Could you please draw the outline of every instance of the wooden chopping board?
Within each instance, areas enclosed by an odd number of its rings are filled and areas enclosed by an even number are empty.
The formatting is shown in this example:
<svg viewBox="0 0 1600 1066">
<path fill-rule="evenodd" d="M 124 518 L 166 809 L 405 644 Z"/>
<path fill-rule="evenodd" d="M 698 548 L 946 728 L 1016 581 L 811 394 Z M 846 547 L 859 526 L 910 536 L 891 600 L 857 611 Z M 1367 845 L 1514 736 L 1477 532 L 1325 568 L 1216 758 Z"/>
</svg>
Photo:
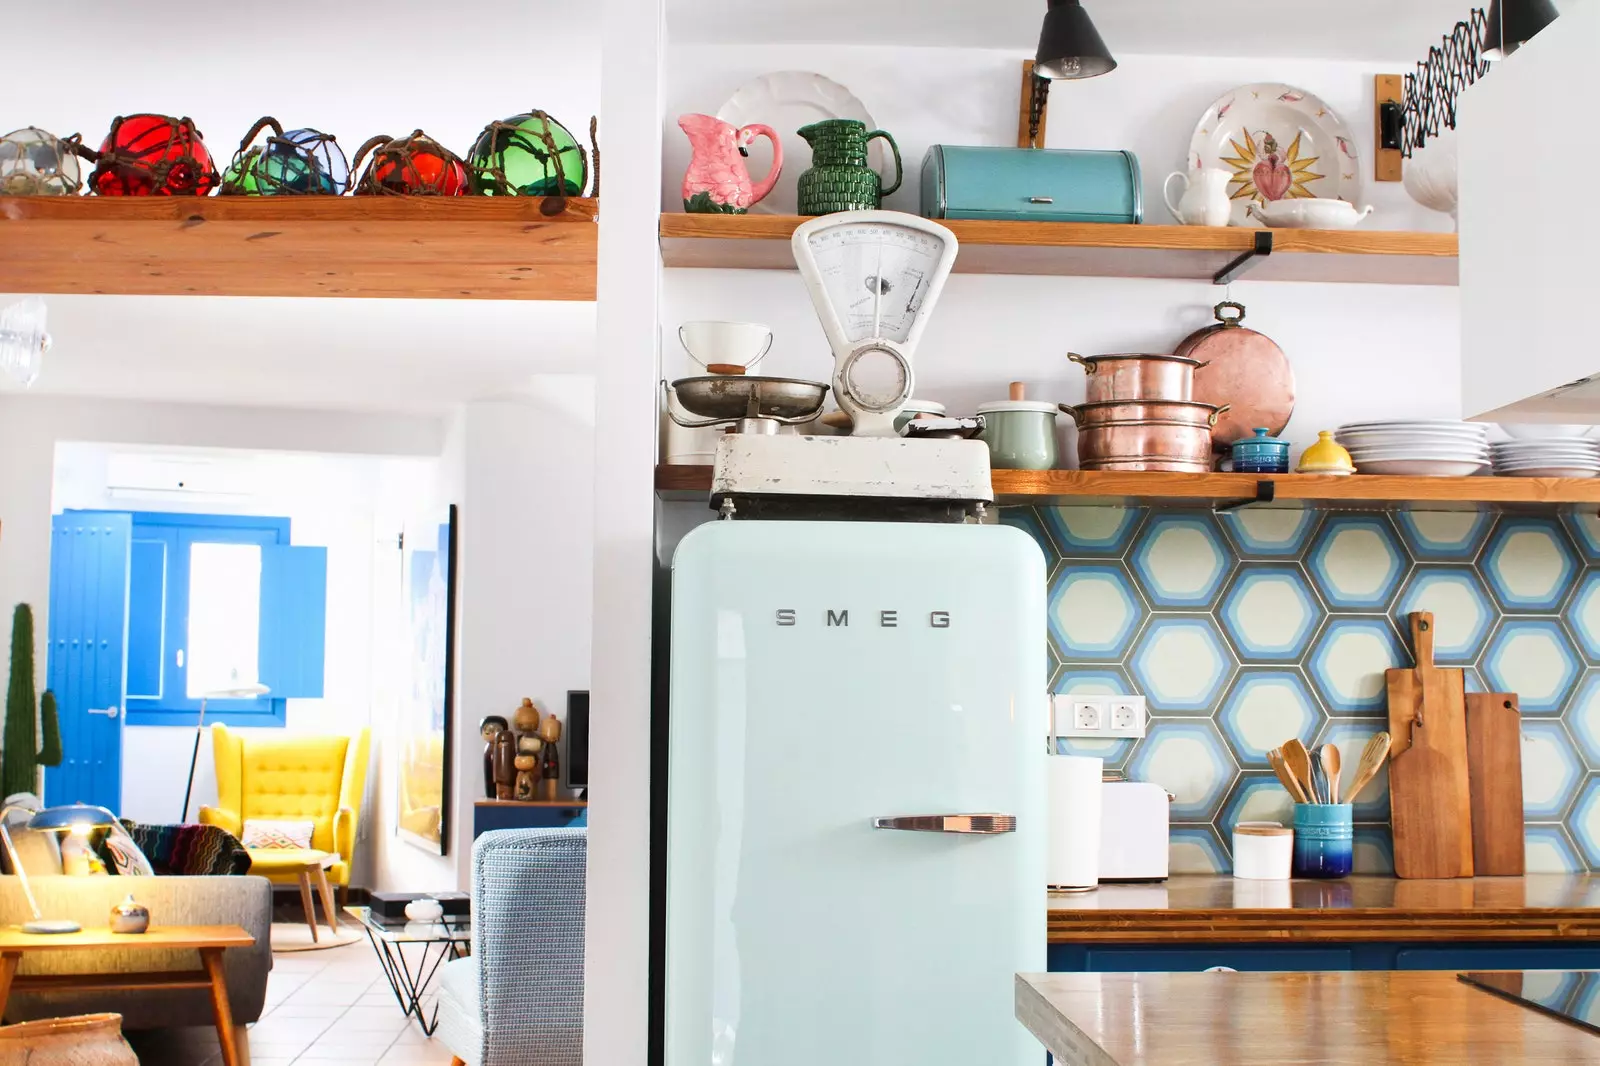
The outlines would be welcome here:
<svg viewBox="0 0 1600 1066">
<path fill-rule="evenodd" d="M 1519 876 L 1525 873 L 1524 817 L 1522 787 L 1520 711 L 1516 695 L 1475 693 L 1466 695 L 1466 720 L 1474 874 L 1481 876 Z"/>
<path fill-rule="evenodd" d="M 1416 668 L 1386 670 L 1391 757 L 1389 775 L 1395 873 L 1402 878 L 1446 878 L 1474 876 L 1474 861 L 1463 670 L 1433 665 L 1434 634 L 1432 613 L 1415 611 L 1409 617 Z"/>
</svg>

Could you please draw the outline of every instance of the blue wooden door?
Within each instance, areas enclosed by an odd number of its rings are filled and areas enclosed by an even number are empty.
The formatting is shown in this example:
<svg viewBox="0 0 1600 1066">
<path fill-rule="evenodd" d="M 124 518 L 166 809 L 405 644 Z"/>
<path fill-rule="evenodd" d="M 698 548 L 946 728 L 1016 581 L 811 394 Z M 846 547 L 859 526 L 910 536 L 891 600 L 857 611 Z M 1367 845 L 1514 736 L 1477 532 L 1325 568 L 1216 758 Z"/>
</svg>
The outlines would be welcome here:
<svg viewBox="0 0 1600 1066">
<path fill-rule="evenodd" d="M 56 515 L 53 521 L 47 679 L 57 699 L 63 751 L 62 765 L 46 771 L 45 800 L 48 805 L 79 802 L 102 805 L 120 814 L 127 619 L 130 575 L 131 515 L 87 512 Z"/>
</svg>

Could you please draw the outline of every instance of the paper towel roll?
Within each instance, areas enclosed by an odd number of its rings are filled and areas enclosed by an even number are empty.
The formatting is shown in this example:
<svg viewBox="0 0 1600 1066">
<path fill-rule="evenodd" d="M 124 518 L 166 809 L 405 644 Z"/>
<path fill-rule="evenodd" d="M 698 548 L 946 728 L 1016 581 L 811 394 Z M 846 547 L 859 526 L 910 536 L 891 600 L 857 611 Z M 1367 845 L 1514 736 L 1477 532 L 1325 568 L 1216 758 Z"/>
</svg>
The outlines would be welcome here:
<svg viewBox="0 0 1600 1066">
<path fill-rule="evenodd" d="M 1048 757 L 1047 784 L 1049 831 L 1047 882 L 1051 889 L 1090 889 L 1098 885 L 1102 824 L 1102 782 L 1103 762 L 1101 758 L 1053 755 Z"/>
</svg>

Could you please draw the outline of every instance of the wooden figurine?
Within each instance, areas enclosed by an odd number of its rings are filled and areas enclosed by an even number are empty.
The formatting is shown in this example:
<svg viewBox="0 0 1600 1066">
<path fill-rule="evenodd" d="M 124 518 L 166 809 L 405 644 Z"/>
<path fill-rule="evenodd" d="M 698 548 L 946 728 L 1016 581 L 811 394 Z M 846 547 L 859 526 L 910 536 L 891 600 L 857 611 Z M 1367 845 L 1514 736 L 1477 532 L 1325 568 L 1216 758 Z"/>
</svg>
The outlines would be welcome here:
<svg viewBox="0 0 1600 1066">
<path fill-rule="evenodd" d="M 515 760 L 517 755 L 517 744 L 515 734 L 510 729 L 500 732 L 495 739 L 493 761 L 494 765 L 495 799 L 508 800 L 512 798 L 516 776 Z"/>
<path fill-rule="evenodd" d="M 540 800 L 557 801 L 560 785 L 560 775 L 558 747 L 562 729 L 561 722 L 552 715 L 547 715 L 540 727 L 540 734 L 543 741 L 543 758 L 541 764 L 539 791 Z"/>
<path fill-rule="evenodd" d="M 503 716 L 491 715 L 483 718 L 480 723 L 480 734 L 485 742 L 483 761 L 484 767 L 485 799 L 495 799 L 498 795 L 495 778 L 494 755 L 497 736 L 509 729 L 509 724 Z"/>
<path fill-rule="evenodd" d="M 541 717 L 540 713 L 530 698 L 523 698 L 520 705 L 513 714 L 513 722 L 517 733 L 523 735 L 538 735 Z"/>
<path fill-rule="evenodd" d="M 522 802 L 535 799 L 535 781 L 539 760 L 538 755 L 528 754 L 517 754 L 515 758 L 516 777 L 514 798 Z"/>
</svg>

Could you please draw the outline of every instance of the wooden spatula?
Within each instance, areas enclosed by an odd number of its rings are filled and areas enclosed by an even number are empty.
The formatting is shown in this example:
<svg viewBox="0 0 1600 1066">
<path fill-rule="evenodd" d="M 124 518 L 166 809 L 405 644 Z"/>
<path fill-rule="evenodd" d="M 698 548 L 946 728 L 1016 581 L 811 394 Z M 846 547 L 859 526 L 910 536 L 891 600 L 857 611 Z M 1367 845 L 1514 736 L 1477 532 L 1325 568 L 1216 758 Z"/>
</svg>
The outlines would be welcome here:
<svg viewBox="0 0 1600 1066">
<path fill-rule="evenodd" d="M 1291 774 L 1301 786 L 1302 795 L 1310 798 L 1308 802 L 1317 802 L 1314 790 L 1310 755 L 1302 742 L 1297 738 L 1292 738 L 1283 745 L 1282 751 L 1285 764 Z"/>
<path fill-rule="evenodd" d="M 1391 735 L 1387 732 L 1379 732 L 1369 739 L 1359 760 L 1356 773 L 1348 793 L 1347 802 L 1354 803 L 1359 794 L 1380 770 L 1388 758 L 1391 742 Z"/>
<path fill-rule="evenodd" d="M 1328 782 L 1329 804 L 1339 804 L 1340 789 L 1341 754 L 1336 744 L 1329 743 L 1322 746 L 1318 753 L 1325 776 Z"/>
<path fill-rule="evenodd" d="M 1296 801 L 1302 803 L 1309 802 L 1302 788 L 1288 769 L 1281 749 L 1275 748 L 1267 751 L 1267 757 L 1270 765 L 1285 788 Z"/>
</svg>

